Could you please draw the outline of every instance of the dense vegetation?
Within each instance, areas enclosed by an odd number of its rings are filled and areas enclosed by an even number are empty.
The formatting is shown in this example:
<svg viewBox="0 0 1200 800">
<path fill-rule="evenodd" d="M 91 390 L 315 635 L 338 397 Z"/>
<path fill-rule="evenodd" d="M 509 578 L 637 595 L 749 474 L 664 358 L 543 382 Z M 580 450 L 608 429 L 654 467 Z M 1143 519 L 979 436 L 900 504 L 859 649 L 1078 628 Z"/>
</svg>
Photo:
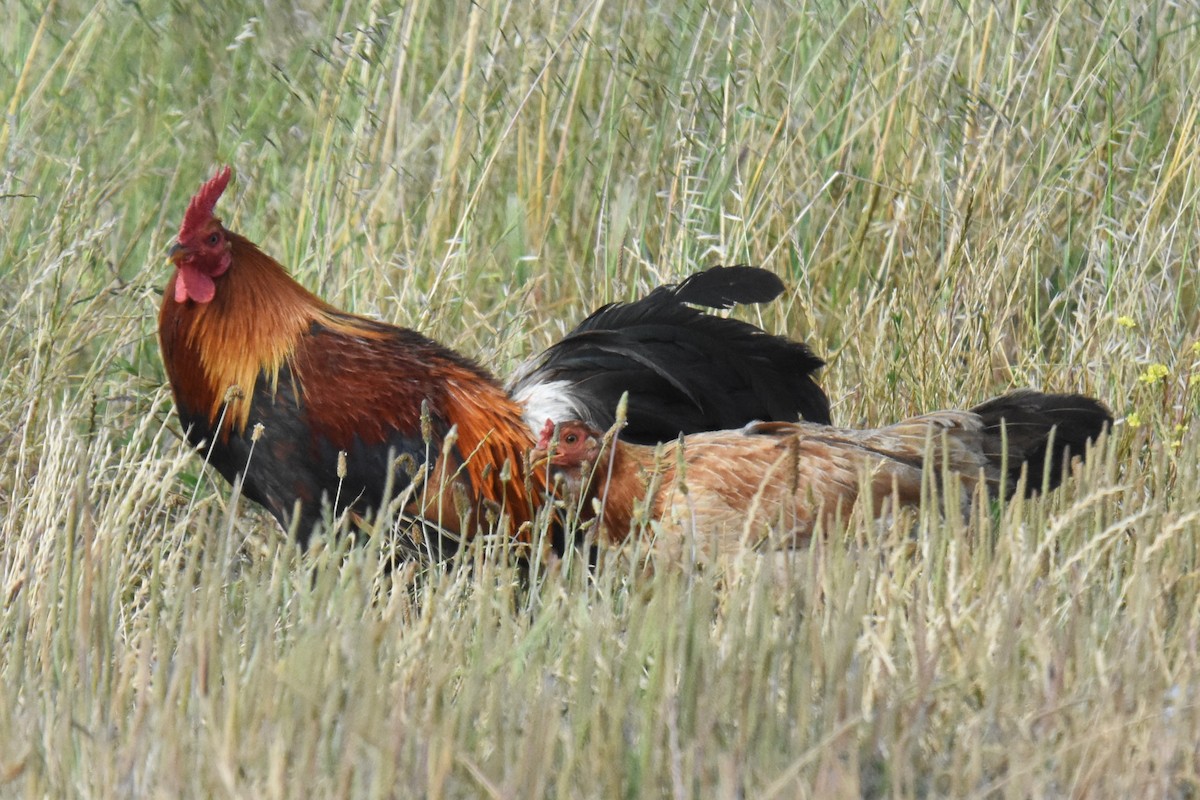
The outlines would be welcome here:
<svg viewBox="0 0 1200 800">
<path fill-rule="evenodd" d="M 1200 789 L 1200 623 L 1197 251 L 1200 247 L 1200 31 L 1189 3 L 738 2 L 385 4 L 200 4 L 63 0 L 45 5 L 6 1 L 0 59 L 0 633 L 0 794 L 7 796 L 383 796 L 476 797 L 1195 796 Z M 760 263 L 784 277 L 790 294 L 751 319 L 809 342 L 830 361 L 823 378 L 842 424 L 878 424 L 933 408 L 966 406 L 1016 386 L 1091 393 L 1109 402 L 1120 422 L 1101 450 L 1060 493 L 963 518 L 924 511 L 913 529 L 855 525 L 791 559 L 752 557 L 727 576 L 667 571 L 645 580 L 615 569 L 589 576 L 575 564 L 527 579 L 494 557 L 465 570 L 380 576 L 378 547 L 298 550 L 183 446 L 158 357 L 154 323 L 169 246 L 191 192 L 223 162 L 237 170 L 223 216 L 331 302 L 430 334 L 505 374 L 602 302 L 631 297 L 713 263 Z"/>
</svg>

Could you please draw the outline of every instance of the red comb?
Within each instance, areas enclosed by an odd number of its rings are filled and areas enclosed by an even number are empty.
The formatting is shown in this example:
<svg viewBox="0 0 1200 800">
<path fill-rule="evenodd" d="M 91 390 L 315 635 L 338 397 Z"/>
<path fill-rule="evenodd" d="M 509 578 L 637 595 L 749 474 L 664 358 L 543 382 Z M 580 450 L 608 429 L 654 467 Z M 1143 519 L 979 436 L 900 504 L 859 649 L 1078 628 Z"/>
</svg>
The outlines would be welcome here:
<svg viewBox="0 0 1200 800">
<path fill-rule="evenodd" d="M 555 428 L 555 424 L 552 419 L 548 419 L 543 427 L 536 447 L 543 450 L 548 450 L 551 443 Z"/>
<path fill-rule="evenodd" d="M 192 198 L 186 211 L 180 229 L 179 238 L 183 239 L 193 232 L 203 227 L 212 217 L 216 203 L 226 188 L 232 173 L 230 166 L 226 166 L 211 179 L 202 186 Z"/>
</svg>

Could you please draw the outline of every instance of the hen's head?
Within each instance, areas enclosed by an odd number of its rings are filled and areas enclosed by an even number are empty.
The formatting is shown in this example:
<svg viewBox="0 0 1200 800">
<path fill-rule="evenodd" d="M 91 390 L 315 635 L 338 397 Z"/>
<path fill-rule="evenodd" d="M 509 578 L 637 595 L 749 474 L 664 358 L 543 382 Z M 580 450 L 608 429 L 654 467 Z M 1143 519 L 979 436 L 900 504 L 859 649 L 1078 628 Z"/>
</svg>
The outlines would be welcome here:
<svg viewBox="0 0 1200 800">
<path fill-rule="evenodd" d="M 558 424 L 557 429 L 558 443 L 550 462 L 553 467 L 568 470 L 579 470 L 587 465 L 595 463 L 600 453 L 603 434 L 581 420 L 571 420 Z M 539 441 L 539 449 L 548 450 L 554 430 L 552 423 L 548 421 Z"/>
<path fill-rule="evenodd" d="M 182 303 L 189 299 L 199 303 L 209 303 L 215 295 L 214 279 L 229 269 L 232 259 L 227 233 L 220 221 L 213 213 L 217 201 L 225 190 L 232 174 L 230 167 L 226 166 L 200 188 L 192 198 L 185 213 L 176 243 L 169 250 L 169 257 L 177 269 L 175 284 L 175 302 Z"/>
</svg>

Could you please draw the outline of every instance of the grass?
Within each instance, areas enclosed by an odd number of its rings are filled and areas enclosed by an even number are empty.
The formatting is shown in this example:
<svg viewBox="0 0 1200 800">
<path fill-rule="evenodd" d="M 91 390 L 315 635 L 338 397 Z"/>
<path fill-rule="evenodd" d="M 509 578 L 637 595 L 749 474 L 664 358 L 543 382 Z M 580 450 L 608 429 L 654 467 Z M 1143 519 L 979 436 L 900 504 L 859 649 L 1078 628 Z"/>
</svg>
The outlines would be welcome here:
<svg viewBox="0 0 1200 800">
<path fill-rule="evenodd" d="M 0 796 L 856 797 L 1196 796 L 1200 791 L 1200 439 L 1197 435 L 1200 34 L 1192 8 L 1162 0 L 1104 4 L 664 2 L 637 4 L 377 3 L 260 6 L 9 1 L 0 41 L 0 536 L 0 731 Z M 223 162 L 237 171 L 222 214 L 332 303 L 423 330 L 505 374 L 601 303 L 631 297 L 713 263 L 752 262 L 777 271 L 792 288 L 780 304 L 741 312 L 770 330 L 805 339 L 830 360 L 823 378 L 842 424 L 874 424 L 941 407 L 967 406 L 1015 386 L 1086 392 L 1107 400 L 1120 420 L 1108 442 L 1061 492 L 959 521 L 922 510 L 913 532 L 856 524 L 782 564 L 750 558 L 731 577 L 667 572 L 642 583 L 615 569 L 588 577 L 575 565 L 527 584 L 495 558 L 443 574 L 379 576 L 379 551 L 333 544 L 302 555 L 182 446 L 153 332 L 169 246 L 190 193 Z"/>
</svg>

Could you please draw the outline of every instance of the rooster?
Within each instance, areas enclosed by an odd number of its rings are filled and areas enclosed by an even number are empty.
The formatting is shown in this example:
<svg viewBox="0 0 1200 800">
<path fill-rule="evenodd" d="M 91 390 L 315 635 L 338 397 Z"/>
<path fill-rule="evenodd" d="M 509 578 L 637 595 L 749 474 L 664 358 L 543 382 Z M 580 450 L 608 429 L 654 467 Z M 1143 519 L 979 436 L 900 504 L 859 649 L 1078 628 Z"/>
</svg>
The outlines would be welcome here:
<svg viewBox="0 0 1200 800">
<path fill-rule="evenodd" d="M 743 267 L 710 270 L 633 303 L 604 307 L 522 371 L 511 393 L 477 363 L 416 332 L 338 310 L 296 283 L 282 266 L 245 237 L 225 228 L 213 212 L 232 175 L 226 166 L 193 195 L 169 255 L 175 269 L 163 296 L 158 325 L 163 360 L 185 434 L 221 476 L 263 506 L 304 545 L 327 513 L 363 518 L 397 503 L 403 514 L 450 548 L 491 521 L 515 540 L 525 541 L 546 494 L 543 472 L 528 470 L 527 456 L 535 441 L 523 403 L 533 402 L 540 416 L 547 405 L 599 425 L 611 425 L 621 393 L 631 392 L 630 423 L 649 442 L 762 417 L 828 419 L 829 402 L 811 376 L 823 364 L 804 345 L 768 334 L 746 323 L 702 313 L 684 303 L 723 307 L 772 299 L 783 289 L 777 278 L 761 270 Z M 734 383 L 706 363 L 739 365 Z M 678 416 L 661 416 L 660 408 L 678 409 Z"/>
<path fill-rule="evenodd" d="M 583 518 L 599 518 L 598 543 L 615 546 L 646 533 L 652 536 L 651 553 L 680 555 L 693 545 L 706 558 L 761 545 L 769 533 L 782 546 L 804 545 L 818 528 L 826 530 L 838 519 L 847 519 L 862 496 L 871 498 L 870 513 L 876 518 L 897 507 L 919 504 L 926 462 L 957 477 L 967 503 L 982 480 L 989 495 L 1013 493 L 1024 470 L 1028 492 L 1060 485 L 1071 455 L 1083 457 L 1087 446 L 1113 421 L 1109 411 L 1096 400 L 1078 395 L 1057 395 L 1021 389 L 964 411 L 938 411 L 875 430 L 850 430 L 808 423 L 756 422 L 737 430 L 693 434 L 657 448 L 625 442 L 622 434 L 609 435 L 582 421 L 546 422 L 533 455 L 535 463 L 547 463 L 567 501 L 573 501 Z"/>
</svg>

